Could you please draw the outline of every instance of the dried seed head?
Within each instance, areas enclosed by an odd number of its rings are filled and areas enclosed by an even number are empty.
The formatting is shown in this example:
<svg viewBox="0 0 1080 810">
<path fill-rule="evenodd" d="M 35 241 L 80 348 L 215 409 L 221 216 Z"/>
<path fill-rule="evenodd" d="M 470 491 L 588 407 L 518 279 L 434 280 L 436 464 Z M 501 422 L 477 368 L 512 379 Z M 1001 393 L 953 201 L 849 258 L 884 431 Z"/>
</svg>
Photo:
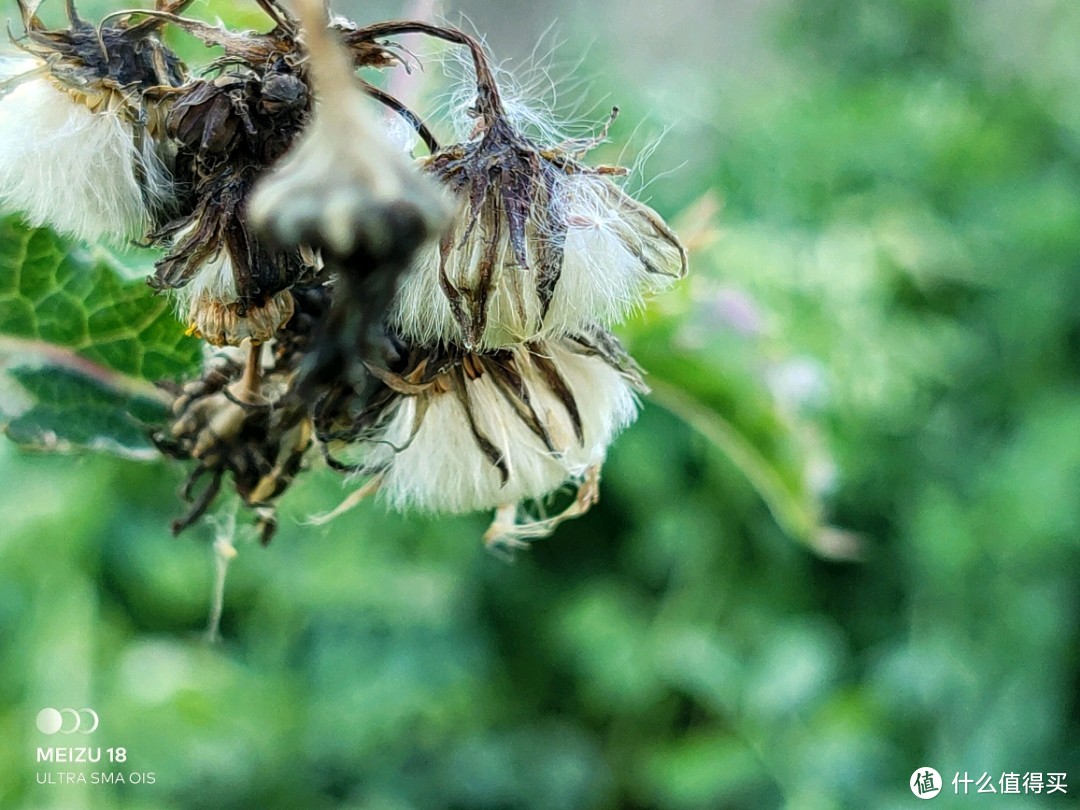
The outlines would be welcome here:
<svg viewBox="0 0 1080 810">
<path fill-rule="evenodd" d="M 25 213 L 33 225 L 46 224 L 88 242 L 104 238 L 119 241 L 140 237 L 169 210 L 175 195 L 171 172 L 174 150 L 165 135 L 163 124 L 167 94 L 161 90 L 179 85 L 185 76 L 181 63 L 160 41 L 152 27 L 103 26 L 100 30 L 78 18 L 70 5 L 71 21 L 68 29 L 47 30 L 27 3 L 19 2 L 27 34 L 15 43 L 30 55 L 30 59 L 4 61 L 0 94 L 0 199 Z"/>
<path fill-rule="evenodd" d="M 32 226 L 48 225 L 60 232 L 90 242 L 105 239 L 118 242 L 141 237 L 172 198 L 172 179 L 161 154 L 151 141 L 137 137 L 136 127 L 112 111 L 95 112 L 76 102 L 45 79 L 39 78 L 22 83 L 0 102 L 0 197 L 6 205 L 23 212 Z"/>
<path fill-rule="evenodd" d="M 222 174 L 203 185 L 200 203 L 191 214 L 173 223 L 155 236 L 171 245 L 169 252 L 156 263 L 157 272 L 150 282 L 155 288 L 169 291 L 176 303 L 177 310 L 193 330 L 215 345 L 236 345 L 247 336 L 260 341 L 269 339 L 277 328 L 287 321 L 292 311 L 288 288 L 314 271 L 298 250 L 286 251 L 270 248 L 249 232 L 245 208 L 250 181 L 243 175 Z"/>
<path fill-rule="evenodd" d="M 485 353 L 438 348 L 414 352 L 402 368 L 374 370 L 385 386 L 348 430 L 342 425 L 316 424 L 321 436 L 344 436 L 350 441 L 348 457 L 356 469 L 381 476 L 380 496 L 395 508 L 439 512 L 467 512 L 542 498 L 601 464 L 614 437 L 637 417 L 636 393 L 645 390 L 637 370 L 612 336 L 597 330 L 590 334 Z"/>
<path fill-rule="evenodd" d="M 151 20 L 167 20 L 225 52 L 212 66 L 229 70 L 177 87 L 156 125 L 175 146 L 179 214 L 149 237 L 169 251 L 157 264 L 153 286 L 171 292 L 193 331 L 214 345 L 250 344 L 244 363 L 229 361 L 179 391 L 173 425 L 154 437 L 165 454 L 196 462 L 184 494 L 193 507 L 174 527 L 180 531 L 206 511 L 227 475 L 270 534 L 274 527 L 273 503 L 301 468 L 313 435 L 331 468 L 369 478 L 348 503 L 376 489 L 394 508 L 449 512 L 497 509 L 487 541 L 512 545 L 549 533 L 561 521 L 584 513 L 598 497 L 599 470 L 613 437 L 636 418 L 638 393 L 645 390 L 637 367 L 602 325 L 618 320 L 647 292 L 686 271 L 685 250 L 656 213 L 626 195 L 609 177 L 613 170 L 587 168 L 578 158 L 597 141 L 574 141 L 543 149 L 512 125 L 481 43 L 458 30 L 418 22 L 390 22 L 363 27 L 327 18 L 322 0 L 297 0 L 299 20 L 273 0 L 257 0 L 276 23 L 270 33 L 235 32 L 176 16 L 188 0 L 178 0 L 146 15 Z M 391 93 L 360 81 L 354 69 L 394 65 L 401 51 L 385 38 L 407 33 L 424 33 L 468 47 L 474 66 L 476 130 L 465 143 L 442 150 L 428 125 Z M 371 97 L 400 114 L 433 154 L 419 168 L 389 141 L 367 108 Z M 572 505 L 549 519 L 532 519 L 529 508 L 570 482 L 580 485 Z M 196 496 L 195 484 L 206 475 L 211 482 Z"/>
<path fill-rule="evenodd" d="M 170 250 L 158 263 L 152 285 L 172 293 L 193 331 L 202 334 L 209 342 L 235 344 L 246 337 L 266 341 L 289 316 L 292 301 L 284 291 L 316 269 L 299 249 L 279 250 L 268 245 L 248 228 L 247 204 L 254 181 L 287 150 L 308 119 L 310 99 L 306 83 L 283 55 L 263 65 L 239 67 L 211 81 L 196 80 L 186 84 L 170 110 L 167 122 L 169 135 L 180 145 L 180 177 L 190 190 L 185 213 L 151 236 Z M 273 37 L 252 34 L 252 41 Z"/>
<path fill-rule="evenodd" d="M 512 127 L 507 119 L 495 115 L 478 141 L 446 149 L 427 160 L 427 170 L 460 196 L 463 208 L 437 249 L 424 250 L 403 282 L 390 316 L 391 323 L 407 337 L 420 341 L 459 341 L 472 349 L 488 349 L 578 331 L 594 321 L 610 325 L 622 319 L 646 294 L 686 274 L 686 254 L 678 239 L 656 212 L 627 195 L 607 175 L 609 170 L 585 168 L 568 151 L 542 149 Z"/>
</svg>

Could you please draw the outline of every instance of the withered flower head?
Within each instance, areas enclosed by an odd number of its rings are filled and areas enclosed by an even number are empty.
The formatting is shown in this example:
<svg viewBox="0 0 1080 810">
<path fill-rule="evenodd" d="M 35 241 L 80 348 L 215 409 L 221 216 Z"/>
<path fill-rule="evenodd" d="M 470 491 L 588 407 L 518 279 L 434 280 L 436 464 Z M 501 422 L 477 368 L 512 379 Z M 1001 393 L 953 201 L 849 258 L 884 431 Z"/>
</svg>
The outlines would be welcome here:
<svg viewBox="0 0 1080 810">
<path fill-rule="evenodd" d="M 505 110 L 494 77 L 478 44 L 461 35 L 472 47 L 478 87 L 474 112 L 478 119 L 476 139 L 438 151 L 425 161 L 425 168 L 461 199 L 461 212 L 436 249 L 425 251 L 403 283 L 390 320 L 406 336 L 420 341 L 459 340 L 469 348 L 497 348 L 541 337 L 572 333 L 593 322 L 616 323 L 648 293 L 686 274 L 686 253 L 679 240 L 656 212 L 629 196 L 610 179 L 621 170 L 584 166 L 579 157 L 602 139 L 542 148 L 513 126 Z"/>
<path fill-rule="evenodd" d="M 236 345 L 247 337 L 258 342 L 270 340 L 294 312 L 288 288 L 315 271 L 314 258 L 297 247 L 281 250 L 266 243 L 250 228 L 247 209 L 251 192 L 258 177 L 287 151 L 310 117 L 310 94 L 303 76 L 295 65 L 300 56 L 286 52 L 277 33 L 249 36 L 249 41 L 280 43 L 258 49 L 275 55 L 257 68 L 242 67 L 211 80 L 191 81 L 172 105 L 167 123 L 170 135 L 179 145 L 178 170 L 190 191 L 189 210 L 153 235 L 155 240 L 169 244 L 169 253 L 159 261 L 152 283 L 158 289 L 171 290 L 179 310 L 193 331 L 215 345 Z"/>
<path fill-rule="evenodd" d="M 159 39 L 155 24 L 133 24 L 126 16 L 116 24 L 96 27 L 79 18 L 72 2 L 67 2 L 69 28 L 49 31 L 36 14 L 36 6 L 18 0 L 25 34 L 14 42 L 29 58 L 9 61 L 0 68 L 6 80 L 0 83 L 0 195 L 7 204 L 24 212 L 34 225 L 46 224 L 78 238 L 122 240 L 139 237 L 166 214 L 175 201 L 171 173 L 174 150 L 164 131 L 164 115 L 172 90 L 185 80 L 185 68 Z"/>
<path fill-rule="evenodd" d="M 638 393 L 646 391 L 637 368 L 613 336 L 596 326 L 580 334 L 480 353 L 445 344 L 410 348 L 385 366 L 370 366 L 382 385 L 359 412 L 347 416 L 343 410 L 316 413 L 315 432 L 331 453 L 342 453 L 337 466 L 371 478 L 367 486 L 396 509 L 451 513 L 499 509 L 489 542 L 514 546 L 516 540 L 547 534 L 563 519 L 582 513 L 595 499 L 600 467 L 615 436 L 636 418 Z M 579 495 L 568 513 L 544 521 L 520 520 L 528 507 L 569 483 L 579 484 Z"/>
</svg>

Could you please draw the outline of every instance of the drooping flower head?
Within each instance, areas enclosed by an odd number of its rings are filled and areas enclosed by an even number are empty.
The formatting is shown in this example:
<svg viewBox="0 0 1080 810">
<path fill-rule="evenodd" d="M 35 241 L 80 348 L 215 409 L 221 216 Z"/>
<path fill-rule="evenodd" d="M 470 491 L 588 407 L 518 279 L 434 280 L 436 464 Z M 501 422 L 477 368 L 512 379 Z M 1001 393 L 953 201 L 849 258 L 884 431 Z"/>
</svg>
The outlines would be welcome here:
<svg viewBox="0 0 1080 810">
<path fill-rule="evenodd" d="M 472 140 L 437 151 L 423 162 L 424 169 L 445 184 L 460 199 L 460 215 L 436 248 L 424 252 L 404 282 L 390 320 L 401 333 L 419 341 L 459 341 L 471 349 L 497 348 L 534 339 L 572 333 L 594 322 L 613 324 L 641 301 L 642 295 L 686 274 L 686 251 L 658 214 L 625 193 L 611 178 L 620 171 L 609 167 L 590 168 L 580 161 L 585 152 L 601 139 L 542 147 L 516 128 L 505 109 L 495 78 L 479 43 L 454 29 L 435 29 L 438 35 L 467 45 L 472 50 L 477 89 L 473 110 L 477 122 Z M 401 24 L 387 24 L 388 30 L 401 30 Z"/>
<path fill-rule="evenodd" d="M 133 24 L 129 18 L 98 28 L 82 20 L 68 0 L 69 27 L 50 31 L 25 0 L 17 0 L 25 32 L 15 43 L 28 57 L 3 63 L 0 87 L 0 199 L 26 214 L 33 225 L 47 224 L 64 233 L 86 240 L 108 239 L 115 241 L 138 238 L 165 218 L 175 203 L 172 176 L 174 149 L 164 130 L 170 92 L 185 81 L 185 67 L 159 39 L 156 23 Z"/>
<path fill-rule="evenodd" d="M 381 385 L 366 398 L 362 408 L 343 408 L 330 397 L 316 414 L 315 430 L 335 467 L 370 478 L 369 488 L 395 509 L 453 513 L 497 509 L 512 516 L 499 521 L 488 541 L 514 545 L 519 538 L 546 535 L 558 522 L 519 520 L 531 506 L 570 483 L 595 500 L 600 467 L 615 436 L 637 417 L 637 395 L 647 391 L 637 367 L 609 332 L 595 326 L 579 334 L 477 353 L 455 345 L 403 346 L 369 364 Z M 337 449 L 344 454 L 345 462 L 332 455 Z"/>
</svg>

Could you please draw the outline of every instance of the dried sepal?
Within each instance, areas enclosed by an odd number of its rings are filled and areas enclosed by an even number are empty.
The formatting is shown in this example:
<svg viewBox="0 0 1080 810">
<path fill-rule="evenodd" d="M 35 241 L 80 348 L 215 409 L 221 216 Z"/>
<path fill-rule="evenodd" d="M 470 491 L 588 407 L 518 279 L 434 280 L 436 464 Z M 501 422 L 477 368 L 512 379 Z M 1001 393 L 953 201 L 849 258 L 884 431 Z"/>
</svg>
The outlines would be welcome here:
<svg viewBox="0 0 1080 810">
<path fill-rule="evenodd" d="M 24 37 L 14 39 L 15 46 L 50 65 L 49 74 L 58 86 L 74 95 L 84 97 L 93 109 L 101 105 L 98 97 L 111 92 L 130 95 L 133 88 L 142 91 L 165 87 L 176 87 L 184 80 L 186 71 L 181 61 L 161 41 L 156 26 L 131 26 L 126 18 L 115 25 L 94 26 L 78 16 L 73 2 L 65 3 L 70 26 L 63 29 L 48 29 L 36 14 L 36 7 L 19 0 L 18 4 L 25 32 Z"/>
<path fill-rule="evenodd" d="M 205 294 L 192 300 L 189 306 L 186 319 L 191 333 L 214 346 L 237 346 L 247 339 L 257 344 L 272 340 L 293 315 L 295 307 L 291 291 L 285 291 L 277 294 L 261 305 L 243 307 L 237 303 L 227 303 Z"/>
</svg>

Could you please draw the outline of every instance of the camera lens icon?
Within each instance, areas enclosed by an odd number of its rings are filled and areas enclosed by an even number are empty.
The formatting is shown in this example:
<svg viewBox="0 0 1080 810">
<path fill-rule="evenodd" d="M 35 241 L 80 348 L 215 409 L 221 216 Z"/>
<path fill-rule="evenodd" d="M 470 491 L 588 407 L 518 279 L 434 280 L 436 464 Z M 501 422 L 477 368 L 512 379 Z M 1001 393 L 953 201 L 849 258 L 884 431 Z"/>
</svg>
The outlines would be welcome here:
<svg viewBox="0 0 1080 810">
<path fill-rule="evenodd" d="M 76 709 L 70 708 L 57 709 L 53 708 L 44 708 L 36 715 L 36 724 L 39 731 L 46 735 L 79 733 L 86 735 L 92 733 L 99 727 L 99 717 L 94 710 L 87 708 Z"/>
</svg>

